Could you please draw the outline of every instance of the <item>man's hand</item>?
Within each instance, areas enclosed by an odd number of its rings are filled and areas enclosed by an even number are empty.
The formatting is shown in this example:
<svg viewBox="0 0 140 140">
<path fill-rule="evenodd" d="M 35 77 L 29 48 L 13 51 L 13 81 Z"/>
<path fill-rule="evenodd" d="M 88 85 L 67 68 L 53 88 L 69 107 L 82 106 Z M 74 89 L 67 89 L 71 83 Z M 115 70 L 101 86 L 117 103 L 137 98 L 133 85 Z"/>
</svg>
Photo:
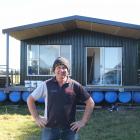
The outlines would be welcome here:
<svg viewBox="0 0 140 140">
<path fill-rule="evenodd" d="M 36 118 L 35 119 L 36 124 L 40 127 L 45 127 L 47 123 L 47 119 L 46 118 L 42 116 L 39 116 Z"/>
<path fill-rule="evenodd" d="M 81 120 L 79 121 L 77 121 L 70 124 L 71 126 L 71 130 L 76 132 L 77 133 L 81 128 L 85 126 L 85 123 Z"/>
<path fill-rule="evenodd" d="M 79 121 L 74 122 L 70 124 L 71 126 L 71 130 L 77 132 L 83 127 L 85 126 L 89 119 L 92 113 L 94 106 L 94 102 L 91 97 L 89 99 L 85 101 L 86 106 L 85 109 L 82 119 Z"/>
<path fill-rule="evenodd" d="M 37 111 L 34 98 L 30 95 L 27 100 L 27 104 L 30 112 L 36 123 L 39 127 L 45 127 L 47 123 L 47 119 L 44 117 L 39 115 Z"/>
</svg>

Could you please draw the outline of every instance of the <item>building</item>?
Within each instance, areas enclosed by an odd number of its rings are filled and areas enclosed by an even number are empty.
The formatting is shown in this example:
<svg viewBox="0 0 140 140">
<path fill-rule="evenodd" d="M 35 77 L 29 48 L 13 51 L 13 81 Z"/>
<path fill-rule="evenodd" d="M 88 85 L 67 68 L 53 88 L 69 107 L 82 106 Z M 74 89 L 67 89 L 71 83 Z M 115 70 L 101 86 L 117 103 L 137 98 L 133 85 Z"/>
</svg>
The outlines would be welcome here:
<svg viewBox="0 0 140 140">
<path fill-rule="evenodd" d="M 70 76 L 81 83 L 89 90 L 117 90 L 121 91 L 126 90 L 140 90 L 140 29 L 140 25 L 136 25 L 125 23 L 112 21 L 93 18 L 80 16 L 77 15 L 48 21 L 31 24 L 7 29 L 3 29 L 3 33 L 7 35 L 7 57 L 8 59 L 9 47 L 9 36 L 13 37 L 21 41 L 21 64 L 20 75 L 21 79 L 20 84 L 23 85 L 25 80 L 45 80 L 49 78 L 53 75 L 52 69 L 52 65 L 55 58 L 59 56 L 63 56 L 70 60 L 71 67 Z M 9 63 L 7 58 L 7 76 L 8 74 L 8 67 Z"/>
</svg>

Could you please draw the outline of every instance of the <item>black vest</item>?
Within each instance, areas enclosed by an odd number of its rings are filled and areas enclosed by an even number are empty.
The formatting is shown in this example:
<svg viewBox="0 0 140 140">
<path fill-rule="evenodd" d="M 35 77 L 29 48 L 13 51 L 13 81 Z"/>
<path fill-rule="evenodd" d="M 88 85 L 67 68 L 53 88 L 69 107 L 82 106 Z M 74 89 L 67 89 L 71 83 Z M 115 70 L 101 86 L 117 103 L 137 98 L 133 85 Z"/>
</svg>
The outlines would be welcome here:
<svg viewBox="0 0 140 140">
<path fill-rule="evenodd" d="M 85 91 L 83 90 L 82 86 L 78 84 L 78 83 L 71 79 L 69 79 L 67 83 L 66 83 L 61 87 L 59 86 L 57 80 L 56 82 L 55 78 L 53 78 L 47 81 L 46 82 L 48 92 L 48 96 L 47 111 L 48 122 L 46 126 L 48 127 L 55 128 L 70 128 L 70 124 L 75 121 L 76 105 L 77 101 L 80 99 L 84 100 L 85 101 L 88 97 L 89 99 L 89 94 Z"/>
</svg>

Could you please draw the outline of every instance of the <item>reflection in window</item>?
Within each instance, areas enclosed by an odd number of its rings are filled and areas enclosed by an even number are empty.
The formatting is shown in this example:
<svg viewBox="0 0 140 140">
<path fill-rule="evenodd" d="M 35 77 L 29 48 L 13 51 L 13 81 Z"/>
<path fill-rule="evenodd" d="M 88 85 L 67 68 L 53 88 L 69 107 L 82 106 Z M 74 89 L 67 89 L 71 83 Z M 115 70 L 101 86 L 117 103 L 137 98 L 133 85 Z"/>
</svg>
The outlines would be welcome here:
<svg viewBox="0 0 140 140">
<path fill-rule="evenodd" d="M 28 47 L 28 59 L 38 59 L 39 55 L 38 57 L 39 45 L 31 45 L 29 46 Z"/>
<path fill-rule="evenodd" d="M 28 70 L 28 75 L 53 75 L 52 66 L 54 61 L 58 56 L 62 56 L 67 58 L 71 64 L 71 45 L 28 45 L 27 54 L 28 68 L 27 72 Z"/>
<path fill-rule="evenodd" d="M 30 75 L 34 75 L 38 74 L 38 67 L 37 60 L 31 60 L 33 61 L 28 61 L 28 72 Z"/>
<path fill-rule="evenodd" d="M 121 81 L 122 65 L 122 49 L 117 47 L 104 47 L 100 48 L 90 47 L 91 48 L 87 48 L 87 84 L 90 85 L 121 85 Z"/>
<path fill-rule="evenodd" d="M 53 74 L 52 69 L 52 65 L 55 59 L 55 58 L 59 56 L 59 47 L 56 45 L 51 46 L 53 45 L 41 45 L 40 50 L 40 61 L 39 59 L 40 64 L 39 69 L 40 73 L 38 74 L 43 75 L 51 75 Z"/>
<path fill-rule="evenodd" d="M 34 75 L 38 74 L 38 67 L 39 53 L 38 54 L 39 50 L 39 45 L 33 45 L 31 46 L 32 45 L 28 46 L 27 56 L 28 60 L 27 64 L 28 66 L 28 74 L 30 75 Z"/>
</svg>

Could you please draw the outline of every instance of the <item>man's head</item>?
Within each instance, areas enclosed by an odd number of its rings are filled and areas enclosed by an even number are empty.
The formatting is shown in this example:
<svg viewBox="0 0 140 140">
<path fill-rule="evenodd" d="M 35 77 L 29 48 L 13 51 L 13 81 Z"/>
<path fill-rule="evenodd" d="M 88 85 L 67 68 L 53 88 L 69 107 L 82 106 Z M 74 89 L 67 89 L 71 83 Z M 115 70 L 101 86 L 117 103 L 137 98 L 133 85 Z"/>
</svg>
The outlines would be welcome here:
<svg viewBox="0 0 140 140">
<path fill-rule="evenodd" d="M 58 57 L 54 62 L 53 67 L 53 71 L 55 71 L 55 68 L 60 65 L 64 65 L 67 69 L 69 72 L 70 67 L 69 62 L 66 58 L 62 57 Z"/>
</svg>

